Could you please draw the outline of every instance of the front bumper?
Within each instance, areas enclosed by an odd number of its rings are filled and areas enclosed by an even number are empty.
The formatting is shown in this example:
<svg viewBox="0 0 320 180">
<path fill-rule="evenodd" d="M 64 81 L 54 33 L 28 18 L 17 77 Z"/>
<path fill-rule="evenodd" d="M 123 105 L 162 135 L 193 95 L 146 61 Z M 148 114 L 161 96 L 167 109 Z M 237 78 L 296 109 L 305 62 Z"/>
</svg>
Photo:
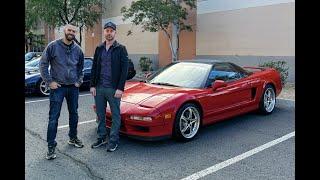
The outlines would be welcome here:
<svg viewBox="0 0 320 180">
<path fill-rule="evenodd" d="M 120 134 L 136 139 L 148 141 L 155 141 L 170 138 L 172 135 L 172 128 L 170 125 L 170 121 L 166 120 L 167 121 L 165 124 L 162 116 L 157 116 L 152 122 L 144 121 L 140 121 L 129 119 L 130 113 L 122 113 L 121 115 L 121 119 Z M 106 108 L 106 126 L 109 130 L 111 128 L 112 122 L 111 113 Z M 95 106 L 93 106 L 94 111 L 95 110 Z M 126 108 L 120 108 L 122 110 Z"/>
<path fill-rule="evenodd" d="M 134 120 L 125 119 L 123 120 L 122 118 L 121 122 L 120 133 L 129 137 L 131 137 L 135 139 L 151 141 L 155 140 L 159 140 L 172 137 L 171 136 L 171 130 L 164 124 L 158 124 L 150 122 L 142 122 Z M 107 115 L 106 120 L 106 124 L 107 128 L 111 128 L 112 122 L 111 117 Z"/>
</svg>

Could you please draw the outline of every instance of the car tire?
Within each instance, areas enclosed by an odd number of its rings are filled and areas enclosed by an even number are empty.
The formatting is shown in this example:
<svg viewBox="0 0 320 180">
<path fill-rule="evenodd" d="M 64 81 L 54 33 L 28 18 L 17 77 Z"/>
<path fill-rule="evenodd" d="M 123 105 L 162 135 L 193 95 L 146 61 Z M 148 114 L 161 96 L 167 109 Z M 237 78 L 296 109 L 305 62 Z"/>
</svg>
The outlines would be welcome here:
<svg viewBox="0 0 320 180">
<path fill-rule="evenodd" d="M 201 126 L 201 114 L 199 108 L 195 105 L 191 103 L 187 103 L 180 108 L 177 113 L 175 119 L 173 133 L 174 138 L 179 141 L 184 141 L 184 142 L 192 140 L 198 133 Z M 191 116 L 190 115 L 190 111 L 191 113 L 192 111 Z"/>
<path fill-rule="evenodd" d="M 276 101 L 276 96 L 274 87 L 271 84 L 267 84 L 264 90 L 260 100 L 259 106 L 259 110 L 261 114 L 267 115 L 272 113 L 275 107 Z"/>
<path fill-rule="evenodd" d="M 37 86 L 39 95 L 44 96 L 49 96 L 50 92 L 50 89 L 45 87 L 45 82 L 42 80 L 39 81 Z"/>
</svg>

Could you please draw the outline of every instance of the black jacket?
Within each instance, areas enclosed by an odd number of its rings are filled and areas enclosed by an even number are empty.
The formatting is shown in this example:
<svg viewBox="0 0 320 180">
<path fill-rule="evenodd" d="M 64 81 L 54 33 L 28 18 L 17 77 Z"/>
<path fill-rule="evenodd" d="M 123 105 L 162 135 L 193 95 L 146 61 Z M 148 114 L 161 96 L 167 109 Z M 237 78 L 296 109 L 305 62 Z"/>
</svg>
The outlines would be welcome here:
<svg viewBox="0 0 320 180">
<path fill-rule="evenodd" d="M 112 46 L 114 46 L 111 55 L 111 71 L 112 86 L 114 89 L 118 89 L 123 91 L 127 76 L 128 70 L 128 54 L 125 46 L 121 45 L 116 40 Z M 91 71 L 91 76 L 90 87 L 96 87 L 98 84 L 100 79 L 101 63 L 101 56 L 105 41 L 97 47 L 95 51 L 94 56 L 93 63 Z"/>
</svg>

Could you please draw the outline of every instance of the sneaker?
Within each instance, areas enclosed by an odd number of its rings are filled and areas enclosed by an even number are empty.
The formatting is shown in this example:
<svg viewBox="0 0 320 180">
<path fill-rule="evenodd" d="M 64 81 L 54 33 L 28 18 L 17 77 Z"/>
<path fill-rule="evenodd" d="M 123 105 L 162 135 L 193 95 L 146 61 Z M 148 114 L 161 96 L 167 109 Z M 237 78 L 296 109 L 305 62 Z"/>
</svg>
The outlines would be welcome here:
<svg viewBox="0 0 320 180">
<path fill-rule="evenodd" d="M 111 152 L 115 151 L 118 146 L 118 144 L 116 143 L 109 143 L 108 148 L 107 146 L 107 151 L 110 152 Z"/>
<path fill-rule="evenodd" d="M 49 147 L 48 150 L 46 157 L 47 160 L 51 160 L 56 158 L 55 149 L 55 147 Z"/>
<path fill-rule="evenodd" d="M 83 145 L 81 140 L 80 140 L 76 137 L 77 138 L 70 139 L 68 142 L 69 145 L 73 145 L 78 148 L 81 148 L 85 146 Z"/>
<path fill-rule="evenodd" d="M 90 146 L 92 147 L 90 148 L 97 148 L 107 143 L 108 142 L 104 139 L 100 139 L 100 137 L 97 141 L 98 142 L 96 142 Z"/>
</svg>

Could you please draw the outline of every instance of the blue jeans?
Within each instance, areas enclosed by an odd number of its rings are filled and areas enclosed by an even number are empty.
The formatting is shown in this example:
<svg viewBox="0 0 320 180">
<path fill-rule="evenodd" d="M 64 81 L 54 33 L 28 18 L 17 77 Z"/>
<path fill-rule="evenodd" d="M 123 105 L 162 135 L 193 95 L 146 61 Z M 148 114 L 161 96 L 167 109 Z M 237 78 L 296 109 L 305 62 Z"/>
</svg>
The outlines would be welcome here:
<svg viewBox="0 0 320 180">
<path fill-rule="evenodd" d="M 50 90 L 50 98 L 49 96 L 50 101 L 49 120 L 47 133 L 47 137 L 48 147 L 52 147 L 57 145 L 57 142 L 55 140 L 57 132 L 58 123 L 59 115 L 60 117 L 61 108 L 64 98 L 66 98 L 68 110 L 69 112 L 69 134 L 68 134 L 70 139 L 77 137 L 78 111 L 77 113 L 78 106 L 79 88 L 76 87 L 72 85 L 73 86 L 67 86 L 65 87 L 63 86 L 56 89 Z"/>
<path fill-rule="evenodd" d="M 106 88 L 99 86 L 96 89 L 96 94 L 95 98 L 96 110 L 99 121 L 97 133 L 99 137 L 97 138 L 102 139 L 106 139 L 107 134 L 106 121 L 106 112 L 107 102 L 109 103 L 111 111 L 112 117 L 112 123 L 110 132 L 109 137 L 109 142 L 112 143 L 119 143 L 119 132 L 121 124 L 120 109 L 120 102 L 121 98 L 115 98 L 114 95 L 116 90 L 112 88 Z"/>
</svg>

